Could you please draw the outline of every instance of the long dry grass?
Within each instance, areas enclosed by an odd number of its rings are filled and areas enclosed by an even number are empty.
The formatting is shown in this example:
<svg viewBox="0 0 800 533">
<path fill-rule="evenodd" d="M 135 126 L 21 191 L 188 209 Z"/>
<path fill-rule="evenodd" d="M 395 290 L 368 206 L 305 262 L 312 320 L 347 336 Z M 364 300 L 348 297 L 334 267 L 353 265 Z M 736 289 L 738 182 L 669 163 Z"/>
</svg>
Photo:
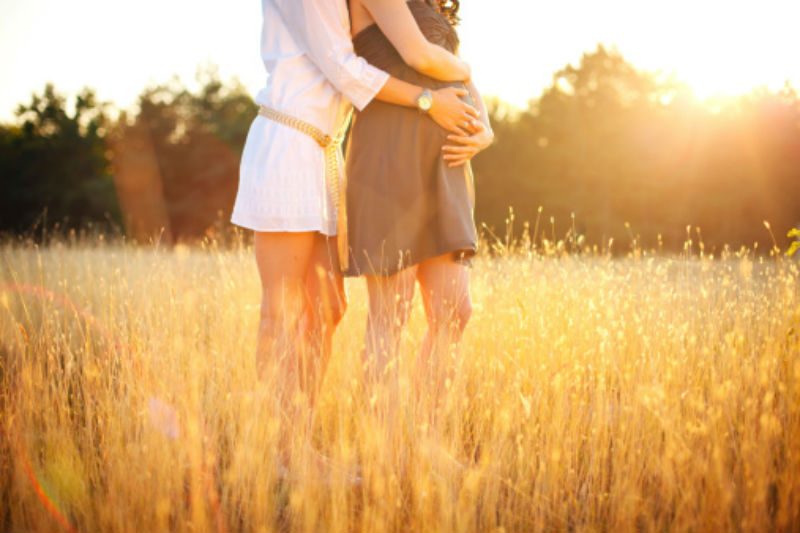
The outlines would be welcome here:
<svg viewBox="0 0 800 533">
<path fill-rule="evenodd" d="M 299 532 L 800 531 L 800 273 L 789 259 L 758 259 L 746 252 L 713 259 L 696 255 L 667 258 L 639 252 L 617 260 L 600 254 L 510 253 L 477 259 L 473 273 L 474 312 L 441 418 L 427 425 L 427 399 L 411 393 L 409 379 L 425 325 L 421 310 L 415 309 L 400 356 L 403 411 L 384 426 L 377 422 L 357 380 L 365 314 L 365 291 L 359 280 L 350 283 L 350 309 L 335 339 L 335 352 L 316 417 L 311 422 L 283 417 L 269 389 L 257 387 L 253 358 L 260 291 L 250 249 L 182 248 L 166 250 L 98 242 L 49 245 L 6 245 L 0 251 L 0 530 L 109 532 L 210 531 Z M 282 434 L 294 444 L 291 473 L 281 469 L 275 455 Z M 315 453 L 330 458 L 329 475 L 316 476 Z"/>
</svg>

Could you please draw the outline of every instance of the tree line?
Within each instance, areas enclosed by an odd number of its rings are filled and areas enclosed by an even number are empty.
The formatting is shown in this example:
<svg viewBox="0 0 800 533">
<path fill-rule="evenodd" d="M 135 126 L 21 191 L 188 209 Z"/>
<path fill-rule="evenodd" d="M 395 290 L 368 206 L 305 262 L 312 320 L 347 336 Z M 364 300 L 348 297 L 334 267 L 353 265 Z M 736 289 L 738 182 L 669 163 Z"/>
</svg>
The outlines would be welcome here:
<svg viewBox="0 0 800 533">
<path fill-rule="evenodd" d="M 772 238 L 763 223 L 768 220 L 779 246 L 787 245 L 786 231 L 800 223 L 800 97 L 791 85 L 778 92 L 764 90 L 715 104 L 697 102 L 688 89 L 673 80 L 635 68 L 618 53 L 601 46 L 554 74 L 551 85 L 523 111 L 511 111 L 497 100 L 490 105 L 497 142 L 474 161 L 478 195 L 476 218 L 487 231 L 503 232 L 512 207 L 517 221 L 529 221 L 543 239 L 581 236 L 582 241 L 602 245 L 611 240 L 680 251 L 689 231 L 695 242 L 700 237 L 708 248 L 719 249 L 723 244 L 772 247 Z M 132 231 L 132 205 L 160 203 L 158 222 L 166 226 L 172 239 L 191 240 L 225 231 L 237 188 L 239 156 L 256 108 L 249 94 L 237 82 L 223 82 L 213 71 L 202 74 L 197 91 L 172 82 L 144 90 L 134 111 L 111 119 L 110 106 L 98 101 L 91 89 L 81 92 L 71 105 L 50 85 L 18 109 L 14 123 L 0 125 L 0 174 L 4 183 L 0 202 L 0 232 L 18 234 L 49 227 L 80 228 L 88 225 Z M 156 190 L 144 191 L 135 171 L 126 173 L 119 150 L 134 133 L 144 142 L 126 144 L 149 154 Z"/>
</svg>

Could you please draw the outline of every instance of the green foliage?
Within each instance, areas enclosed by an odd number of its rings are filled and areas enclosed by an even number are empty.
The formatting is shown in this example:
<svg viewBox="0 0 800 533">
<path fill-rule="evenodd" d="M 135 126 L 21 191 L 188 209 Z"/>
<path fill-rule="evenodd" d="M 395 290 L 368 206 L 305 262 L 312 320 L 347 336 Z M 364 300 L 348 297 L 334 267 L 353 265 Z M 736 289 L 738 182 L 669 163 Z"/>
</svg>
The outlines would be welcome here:
<svg viewBox="0 0 800 533">
<path fill-rule="evenodd" d="M 13 126 L 0 126 L 0 177 L 4 194 L 0 196 L 0 232 L 24 232 L 35 226 L 59 224 L 65 227 L 82 227 L 90 223 L 119 223 L 119 211 L 107 160 L 103 138 L 107 123 L 106 106 L 97 101 L 92 91 L 84 90 L 75 99 L 73 113 L 68 112 L 66 99 L 57 93 L 52 85 L 48 85 L 42 94 L 35 94 L 28 105 L 21 105 L 17 111 L 18 124 Z"/>
<path fill-rule="evenodd" d="M 18 123 L 0 127 L 0 171 L 4 193 L 0 198 L 0 231 L 23 233 L 36 226 L 83 227 L 90 223 L 120 224 L 121 220 L 106 143 L 107 132 L 116 126 L 108 119 L 107 106 L 97 102 L 93 92 L 85 90 L 76 97 L 72 114 L 68 113 L 66 99 L 49 84 L 42 95 L 34 95 L 30 104 L 20 107 L 17 113 Z M 218 222 L 227 220 L 237 188 L 239 157 L 251 122 L 256 112 L 256 105 L 240 84 L 223 85 L 215 71 L 209 70 L 199 74 L 199 90 L 192 92 L 175 81 L 147 89 L 140 96 L 138 111 L 132 119 L 146 123 L 157 157 L 173 231 L 178 237 L 198 237 Z M 129 120 L 124 113 L 120 120 Z"/>
</svg>

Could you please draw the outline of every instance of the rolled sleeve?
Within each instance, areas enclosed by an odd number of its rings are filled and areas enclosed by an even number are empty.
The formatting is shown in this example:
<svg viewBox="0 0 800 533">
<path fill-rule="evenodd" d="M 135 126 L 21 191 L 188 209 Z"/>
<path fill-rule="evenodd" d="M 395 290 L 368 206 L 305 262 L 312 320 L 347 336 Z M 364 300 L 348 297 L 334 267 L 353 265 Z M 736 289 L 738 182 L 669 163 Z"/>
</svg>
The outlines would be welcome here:
<svg viewBox="0 0 800 533">
<path fill-rule="evenodd" d="M 300 47 L 323 73 L 333 86 L 347 98 L 357 109 L 361 110 L 372 101 L 389 79 L 388 74 L 372 66 L 364 59 L 356 55 L 347 28 L 342 22 L 340 0 L 276 0 L 276 4 L 286 24 Z"/>
<path fill-rule="evenodd" d="M 332 81 L 337 88 L 357 109 L 361 110 L 373 100 L 389 79 L 389 75 L 385 72 L 372 66 L 363 59 L 353 54 L 355 61 L 347 59 L 338 60 L 334 57 L 333 62 L 340 66 L 337 83 Z"/>
</svg>

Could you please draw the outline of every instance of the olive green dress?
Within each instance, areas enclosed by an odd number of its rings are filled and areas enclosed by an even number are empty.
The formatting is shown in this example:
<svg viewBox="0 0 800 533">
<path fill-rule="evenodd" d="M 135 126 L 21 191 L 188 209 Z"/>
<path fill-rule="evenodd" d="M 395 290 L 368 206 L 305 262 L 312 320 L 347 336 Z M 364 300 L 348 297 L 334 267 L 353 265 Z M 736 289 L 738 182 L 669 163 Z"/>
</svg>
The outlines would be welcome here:
<svg viewBox="0 0 800 533">
<path fill-rule="evenodd" d="M 347 146 L 347 201 L 350 265 L 346 275 L 390 275 L 428 259 L 450 253 L 457 260 L 468 260 L 477 250 L 477 234 L 474 221 L 474 186 L 470 165 L 450 169 L 443 159 L 442 149 L 448 134 L 428 116 L 418 110 L 387 104 L 376 100 L 355 115 Z M 372 25 L 353 37 L 356 53 L 375 66 L 404 81 L 433 89 L 464 84 L 440 82 L 417 72 L 407 65 L 377 25 Z M 451 51 L 458 48 L 458 36 L 447 20 L 432 7 L 421 1 L 411 1 L 409 6 L 424 35 L 430 41 Z"/>
</svg>

